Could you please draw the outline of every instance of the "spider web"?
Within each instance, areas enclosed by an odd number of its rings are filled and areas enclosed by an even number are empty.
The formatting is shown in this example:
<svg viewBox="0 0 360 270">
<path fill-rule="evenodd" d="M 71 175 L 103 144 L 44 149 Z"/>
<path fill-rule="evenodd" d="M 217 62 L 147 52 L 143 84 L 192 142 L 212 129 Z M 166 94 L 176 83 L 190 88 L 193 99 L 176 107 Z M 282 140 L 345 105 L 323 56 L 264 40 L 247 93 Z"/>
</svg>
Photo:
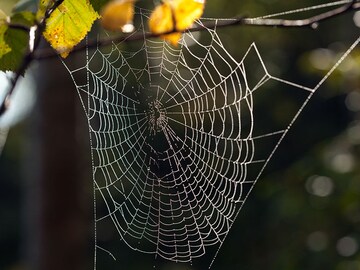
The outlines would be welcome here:
<svg viewBox="0 0 360 270">
<path fill-rule="evenodd" d="M 118 251 L 109 242 L 109 236 L 117 238 L 132 249 L 170 261 L 191 263 L 209 252 L 211 261 L 215 258 L 231 228 L 249 193 L 282 140 L 314 93 L 359 42 L 359 38 L 315 87 L 310 88 L 271 75 L 255 43 L 251 44 L 241 60 L 234 59 L 226 49 L 215 28 L 202 31 L 200 40 L 199 34 L 189 32 L 183 35 L 179 47 L 175 48 L 160 40 L 146 39 L 124 51 L 123 44 L 114 44 L 110 47 L 87 50 L 83 64 L 76 69 L 69 63 L 65 64 L 72 76 L 88 119 L 92 154 L 95 204 L 96 254 L 105 253 L 116 259 Z M 261 104 L 267 99 L 280 94 L 296 100 L 297 108 L 283 113 L 282 119 L 275 122 Z M 149 10 L 137 9 L 140 25 L 136 32 L 146 32 L 145 25 L 149 15 Z M 342 4 L 349 1 L 340 1 L 334 3 L 280 13 L 272 16 L 283 15 Z M 196 23 L 203 25 L 204 21 L 213 19 L 204 19 Z M 97 264 L 95 255 L 95 269 Z"/>
</svg>

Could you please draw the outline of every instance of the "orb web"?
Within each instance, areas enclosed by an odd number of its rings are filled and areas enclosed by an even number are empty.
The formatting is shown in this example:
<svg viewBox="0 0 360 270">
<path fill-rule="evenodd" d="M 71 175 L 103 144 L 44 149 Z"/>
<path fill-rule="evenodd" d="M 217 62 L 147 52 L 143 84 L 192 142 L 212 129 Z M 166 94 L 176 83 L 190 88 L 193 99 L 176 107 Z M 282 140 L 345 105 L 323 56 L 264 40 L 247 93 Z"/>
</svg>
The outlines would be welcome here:
<svg viewBox="0 0 360 270">
<path fill-rule="evenodd" d="M 214 258 L 219 250 L 249 193 L 278 146 L 309 99 L 331 73 L 359 42 L 358 39 L 316 87 L 310 88 L 271 75 L 268 70 L 255 43 L 251 44 L 242 59 L 234 59 L 224 46 L 216 28 L 203 30 L 201 34 L 188 32 L 184 34 L 177 48 L 157 39 L 146 39 L 125 49 L 123 44 L 113 44 L 109 47 L 87 50 L 83 65 L 74 69 L 68 62 L 66 65 L 74 81 L 87 116 L 91 141 L 95 201 L 96 251 L 109 253 L 112 257 L 116 252 L 103 236 L 110 232 L 132 249 L 171 261 L 191 263 L 208 252 L 212 252 Z M 297 101 L 298 107 L 283 113 L 281 120 L 273 121 L 266 109 L 260 106 L 264 99 L 274 98 L 279 93 Z M 137 13 L 141 18 L 141 26 L 135 31 L 146 32 L 145 23 L 149 15 L 148 10 L 138 9 Z M 197 21 L 204 27 L 203 21 Z"/>
</svg>

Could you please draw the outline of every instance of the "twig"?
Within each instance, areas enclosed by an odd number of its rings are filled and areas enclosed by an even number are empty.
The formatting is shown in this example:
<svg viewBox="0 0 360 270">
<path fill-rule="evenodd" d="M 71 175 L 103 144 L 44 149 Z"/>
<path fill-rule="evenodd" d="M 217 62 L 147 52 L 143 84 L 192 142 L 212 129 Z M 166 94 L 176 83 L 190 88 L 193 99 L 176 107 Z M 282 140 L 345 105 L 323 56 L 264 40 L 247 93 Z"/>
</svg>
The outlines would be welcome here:
<svg viewBox="0 0 360 270">
<path fill-rule="evenodd" d="M 298 20 L 276 19 L 266 19 L 238 17 L 233 19 L 204 22 L 203 24 L 192 27 L 186 30 L 190 32 L 203 31 L 203 30 L 227 27 L 236 25 L 274 27 L 281 27 L 288 28 L 313 26 L 316 24 L 343 14 L 352 11 L 360 9 L 360 4 L 355 0 L 340 7 L 318 15 L 309 18 Z M 159 34 L 149 33 L 135 33 L 123 36 L 114 36 L 107 38 L 90 40 L 85 44 L 79 45 L 72 50 L 72 52 L 84 51 L 87 48 L 95 48 L 110 45 L 113 43 L 127 42 L 131 42 L 151 38 L 156 38 L 163 35 L 178 32 L 175 30 Z M 58 56 L 59 54 L 51 48 L 40 50 L 36 53 L 34 59 L 41 60 Z"/>
<path fill-rule="evenodd" d="M 8 23 L 10 24 L 7 24 L 8 27 L 12 29 L 22 30 L 23 31 L 28 32 L 30 31 L 30 27 L 20 24 Z"/>
<path fill-rule="evenodd" d="M 259 18 L 250 18 L 240 17 L 229 20 L 218 20 L 205 22 L 194 27 L 187 29 L 186 31 L 194 32 L 223 27 L 227 27 L 237 25 L 273 27 L 297 28 L 310 26 L 311 27 L 316 28 L 317 24 L 324 21 L 351 11 L 360 10 L 360 2 L 357 0 L 352 0 L 352 1 L 332 10 L 307 18 L 298 20 Z M 36 45 L 33 50 L 26 54 L 23 62 L 16 74 L 9 91 L 7 97 L 2 104 L 0 108 L 0 117 L 6 109 L 5 105 L 12 93 L 20 76 L 27 68 L 33 60 L 43 60 L 49 58 L 55 57 L 60 54 L 51 48 L 37 50 L 40 38 L 45 26 L 45 21 L 51 14 L 64 0 L 60 0 L 55 3 L 53 7 L 47 11 L 44 20 L 40 23 L 36 33 Z M 159 36 L 176 32 L 176 30 L 171 31 L 160 34 L 146 33 L 135 33 L 127 35 L 117 36 L 97 40 L 97 39 L 89 41 L 88 43 L 79 45 L 72 50 L 72 52 L 82 51 L 88 48 L 94 48 L 109 45 L 113 43 L 126 42 L 131 42 L 151 38 L 155 38 Z"/>
<path fill-rule="evenodd" d="M 345 13 L 351 11 L 355 10 L 360 9 L 360 3 L 355 0 L 351 0 L 353 1 L 349 3 L 327 12 L 321 13 L 312 17 L 305 19 L 296 20 L 274 19 L 248 19 L 247 24 L 250 24 L 260 26 L 266 26 L 287 27 L 302 27 L 309 26 L 314 27 L 314 24 L 317 24 L 321 22 Z"/>
<path fill-rule="evenodd" d="M 30 33 L 33 29 L 35 32 L 35 38 L 32 45 L 29 44 L 28 52 L 25 55 L 21 64 L 16 72 L 14 77 L 11 81 L 11 84 L 9 89 L 4 100 L 0 103 L 0 117 L 4 113 L 9 105 L 10 98 L 14 90 L 19 79 L 25 72 L 28 67 L 34 59 L 35 53 L 39 45 L 41 38 L 42 33 L 45 28 L 46 24 L 46 20 L 49 18 L 52 13 L 64 0 L 58 0 L 45 12 L 44 17 L 37 25 L 31 28 L 25 30 Z M 13 27 L 18 28 L 17 27 L 13 25 Z"/>
</svg>

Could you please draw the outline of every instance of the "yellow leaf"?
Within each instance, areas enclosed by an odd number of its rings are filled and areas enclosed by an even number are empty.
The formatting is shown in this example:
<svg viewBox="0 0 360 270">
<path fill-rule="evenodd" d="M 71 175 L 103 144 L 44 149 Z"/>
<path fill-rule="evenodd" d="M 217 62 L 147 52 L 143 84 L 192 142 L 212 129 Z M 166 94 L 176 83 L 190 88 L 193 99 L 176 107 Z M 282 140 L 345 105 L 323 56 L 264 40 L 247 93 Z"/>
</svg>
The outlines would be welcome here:
<svg viewBox="0 0 360 270">
<path fill-rule="evenodd" d="M 172 3 L 175 19 L 176 25 L 176 29 L 180 31 L 182 31 L 192 26 L 194 22 L 196 19 L 200 19 L 203 13 L 205 2 L 205 0 L 173 0 Z"/>
<path fill-rule="evenodd" d="M 166 0 L 162 5 L 157 6 L 151 15 L 149 21 L 149 27 L 151 32 L 155 34 L 159 34 L 169 32 L 173 30 L 176 31 L 183 31 L 188 28 L 193 24 L 195 20 L 200 18 L 203 13 L 204 8 L 205 0 Z M 160 37 L 170 42 L 171 44 L 176 45 L 181 37 L 181 33 L 170 33 L 172 34 L 163 35 Z"/>
<path fill-rule="evenodd" d="M 43 34 L 46 39 L 51 45 L 55 49 L 58 51 L 63 58 L 67 57 L 73 47 L 81 41 L 91 29 L 93 23 L 99 16 L 90 4 L 88 0 L 66 0 L 51 14 L 46 23 L 46 28 Z M 49 2 L 49 0 L 44 0 L 44 2 Z"/>
<path fill-rule="evenodd" d="M 151 15 L 149 19 L 149 27 L 151 32 L 155 34 L 159 34 L 169 32 L 175 29 L 173 17 L 173 11 L 171 6 L 169 2 L 165 2 L 161 5 L 157 6 Z M 173 34 L 161 35 L 160 37 L 170 42 L 171 44 L 176 45 L 181 37 L 181 33 L 171 33 Z"/>
<path fill-rule="evenodd" d="M 172 8 L 169 2 L 164 2 L 164 3 L 156 7 L 155 9 L 152 13 L 149 19 L 149 27 L 151 32 L 155 34 L 158 34 L 168 32 L 173 30 L 174 29 L 173 18 L 173 14 Z"/>
<path fill-rule="evenodd" d="M 101 23 L 104 28 L 108 30 L 115 31 L 132 32 L 134 27 L 133 27 L 132 23 L 134 15 L 134 4 L 135 0 L 115 0 L 110 2 L 102 9 L 101 14 Z"/>
</svg>

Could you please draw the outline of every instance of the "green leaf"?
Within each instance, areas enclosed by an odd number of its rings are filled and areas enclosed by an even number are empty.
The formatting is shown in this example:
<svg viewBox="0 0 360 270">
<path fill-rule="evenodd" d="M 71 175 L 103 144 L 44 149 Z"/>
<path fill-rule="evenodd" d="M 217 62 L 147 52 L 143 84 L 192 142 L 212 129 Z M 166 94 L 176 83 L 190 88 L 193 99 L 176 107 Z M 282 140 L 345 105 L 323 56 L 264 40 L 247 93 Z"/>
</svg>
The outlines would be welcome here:
<svg viewBox="0 0 360 270">
<path fill-rule="evenodd" d="M 77 45 L 86 35 L 90 30 L 95 20 L 99 18 L 98 14 L 91 5 L 88 0 L 65 0 L 51 15 L 47 21 L 44 33 L 44 37 L 51 45 L 55 49 L 60 53 L 62 57 L 66 57 L 75 45 Z"/>
<path fill-rule="evenodd" d="M 8 28 L 8 27 L 4 22 L 0 24 L 0 61 L 3 56 L 11 51 L 11 49 L 7 42 L 6 42 L 5 38 L 5 34 Z"/>
<path fill-rule="evenodd" d="M 29 33 L 20 29 L 16 29 L 10 28 L 3 20 L 3 24 L 0 25 L 0 70 L 4 71 L 8 70 L 12 71 L 16 71 L 23 59 L 25 53 L 28 47 L 29 41 Z M 13 14 L 10 19 L 10 23 L 13 24 L 23 25 L 29 27 L 35 24 L 35 16 L 32 12 L 24 11 Z"/>
<path fill-rule="evenodd" d="M 18 24 L 19 24 L 30 27 L 34 25 L 35 23 L 35 18 L 36 20 L 35 14 L 29 11 L 21 11 L 23 12 L 18 12 L 12 15 L 11 18 L 11 23 Z"/>
<path fill-rule="evenodd" d="M 26 50 L 28 46 L 29 38 L 28 33 L 18 29 L 7 28 L 4 34 L 4 39 L 5 43 L 10 47 L 10 51 L 0 57 L 0 70 L 5 71 L 9 70 L 10 71 L 16 71 L 23 59 Z"/>
</svg>

